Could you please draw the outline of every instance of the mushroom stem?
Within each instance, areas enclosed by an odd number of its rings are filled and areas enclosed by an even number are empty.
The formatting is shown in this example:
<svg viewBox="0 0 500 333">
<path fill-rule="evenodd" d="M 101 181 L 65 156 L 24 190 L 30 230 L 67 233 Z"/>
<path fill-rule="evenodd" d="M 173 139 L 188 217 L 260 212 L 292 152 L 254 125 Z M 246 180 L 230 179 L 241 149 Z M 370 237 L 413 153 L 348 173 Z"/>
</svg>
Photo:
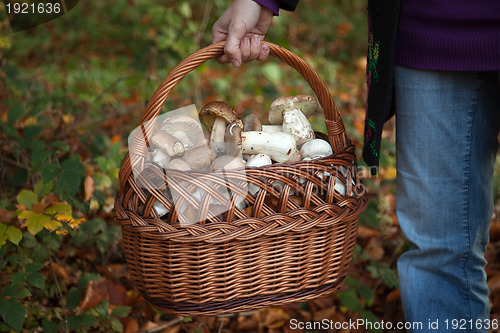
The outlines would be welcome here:
<svg viewBox="0 0 500 333">
<path fill-rule="evenodd" d="M 183 155 L 184 151 L 184 146 L 180 140 L 173 136 L 165 132 L 161 131 L 155 131 L 151 138 L 151 142 L 161 150 L 169 156 L 179 156 Z"/>
<path fill-rule="evenodd" d="M 170 161 L 171 159 L 171 157 L 163 152 L 163 151 L 159 149 L 155 149 L 154 151 L 150 153 L 150 157 L 152 161 L 156 163 L 161 167 L 165 169 Z"/>
<path fill-rule="evenodd" d="M 282 126 L 281 124 L 277 125 L 262 125 L 262 131 L 265 132 L 273 133 L 276 132 L 281 132 L 283 131 Z"/>
<path fill-rule="evenodd" d="M 283 121 L 282 128 L 283 132 L 288 133 L 294 136 L 297 142 L 298 147 L 302 146 L 306 142 L 314 139 L 315 135 L 311 125 L 305 115 L 298 109 L 293 109 L 291 110 L 287 110 L 283 112 Z"/>
<path fill-rule="evenodd" d="M 210 142 L 213 148 L 215 149 L 217 156 L 223 155 L 225 151 L 224 138 L 227 122 L 225 119 L 218 117 L 214 120 L 210 138 Z"/>
<path fill-rule="evenodd" d="M 283 132 L 269 133 L 258 131 L 252 131 L 248 132 L 242 132 L 242 154 L 266 154 L 273 160 L 279 163 L 282 163 L 288 160 L 296 151 L 296 139 L 291 135 Z"/>
</svg>

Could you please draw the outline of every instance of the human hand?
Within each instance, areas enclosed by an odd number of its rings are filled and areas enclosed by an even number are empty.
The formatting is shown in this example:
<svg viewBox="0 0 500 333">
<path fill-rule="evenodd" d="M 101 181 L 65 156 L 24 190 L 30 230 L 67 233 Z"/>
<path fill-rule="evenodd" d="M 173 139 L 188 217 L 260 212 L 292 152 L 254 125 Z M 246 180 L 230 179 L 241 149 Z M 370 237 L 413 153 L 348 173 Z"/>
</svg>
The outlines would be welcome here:
<svg viewBox="0 0 500 333">
<path fill-rule="evenodd" d="M 212 38 L 214 43 L 226 40 L 224 50 L 225 54 L 217 58 L 217 61 L 221 63 L 230 63 L 235 67 L 239 67 L 242 62 L 248 62 L 254 60 L 263 60 L 269 55 L 269 48 L 262 41 L 271 23 L 274 14 L 271 10 L 251 0 L 234 0 L 213 26 L 212 31 Z"/>
</svg>

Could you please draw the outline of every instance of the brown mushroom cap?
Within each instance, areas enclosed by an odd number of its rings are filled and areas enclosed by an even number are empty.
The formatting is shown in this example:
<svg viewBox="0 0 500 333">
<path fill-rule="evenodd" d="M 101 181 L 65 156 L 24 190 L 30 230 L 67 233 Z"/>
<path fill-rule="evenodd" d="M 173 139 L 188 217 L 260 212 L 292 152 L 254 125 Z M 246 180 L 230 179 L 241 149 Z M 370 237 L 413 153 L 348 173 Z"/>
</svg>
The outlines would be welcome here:
<svg viewBox="0 0 500 333">
<path fill-rule="evenodd" d="M 245 116 L 242 121 L 243 123 L 243 127 L 244 131 L 262 131 L 262 124 L 257 115 L 253 114 L 248 114 L 250 115 Z"/>
<path fill-rule="evenodd" d="M 235 122 L 238 118 L 231 106 L 226 103 L 222 101 L 213 101 L 203 106 L 199 114 L 200 122 L 204 124 L 209 131 L 211 131 L 215 120 L 218 117 L 223 118 L 228 123 Z"/>
<path fill-rule="evenodd" d="M 268 110 L 268 121 L 272 124 L 281 124 L 283 120 L 282 116 L 283 112 L 288 110 L 297 109 L 301 110 L 304 115 L 308 118 L 316 112 L 318 108 L 318 103 L 315 98 L 311 95 L 307 94 L 301 94 L 293 96 L 284 96 L 277 99 L 272 102 Z"/>
</svg>

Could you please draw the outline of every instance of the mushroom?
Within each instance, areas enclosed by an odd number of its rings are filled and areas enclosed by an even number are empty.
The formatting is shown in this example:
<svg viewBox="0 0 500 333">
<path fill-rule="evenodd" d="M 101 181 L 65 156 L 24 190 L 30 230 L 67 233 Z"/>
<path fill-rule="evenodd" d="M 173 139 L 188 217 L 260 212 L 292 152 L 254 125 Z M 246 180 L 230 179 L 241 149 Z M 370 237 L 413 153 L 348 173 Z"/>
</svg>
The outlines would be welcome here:
<svg viewBox="0 0 500 333">
<path fill-rule="evenodd" d="M 173 169 L 181 171 L 188 171 L 192 169 L 190 165 L 182 159 L 180 158 L 175 158 L 177 159 L 172 159 L 167 165 L 166 169 Z"/>
<path fill-rule="evenodd" d="M 210 143 L 214 148 L 218 156 L 223 155 L 224 151 L 224 136 L 227 124 L 234 122 L 239 121 L 241 127 L 243 127 L 241 120 L 238 119 L 236 114 L 232 108 L 227 103 L 220 101 L 213 101 L 203 106 L 199 115 L 201 121 L 211 133 L 210 138 Z"/>
<path fill-rule="evenodd" d="M 299 150 L 296 150 L 294 154 L 291 155 L 289 159 L 284 162 L 285 164 L 289 164 L 303 160 Z"/>
<path fill-rule="evenodd" d="M 241 133 L 242 131 L 237 122 L 233 122 L 227 126 L 226 130 L 224 135 L 225 149 L 227 155 L 236 156 L 240 155 L 242 151 L 242 144 Z"/>
<path fill-rule="evenodd" d="M 283 113 L 288 110 L 299 109 L 304 115 L 306 119 L 313 115 L 317 111 L 318 107 L 318 103 L 314 97 L 308 94 L 299 94 L 301 95 L 289 96 L 284 96 L 277 99 L 272 102 L 268 110 L 268 119 L 269 123 L 275 125 L 283 123 Z"/>
<path fill-rule="evenodd" d="M 258 117 L 254 114 L 250 114 L 243 118 L 242 123 L 243 121 L 243 130 L 246 131 L 261 131 L 263 126 L 261 122 Z"/>
<path fill-rule="evenodd" d="M 153 204 L 153 207 L 156 212 L 157 213 L 159 217 L 161 217 L 167 214 L 169 211 L 161 202 L 157 201 L 156 200 Z"/>
<path fill-rule="evenodd" d="M 320 139 L 313 139 L 303 144 L 300 149 L 300 153 L 304 161 L 307 158 L 314 159 L 331 155 L 333 153 L 332 149 L 330 145 L 327 141 Z"/>
<path fill-rule="evenodd" d="M 163 152 L 163 151 L 157 148 L 153 150 L 153 151 L 149 153 L 150 159 L 153 162 L 157 164 L 161 167 L 165 169 L 167 165 L 171 159 L 171 157 Z"/>
<path fill-rule="evenodd" d="M 280 125 L 262 125 L 262 131 L 265 132 L 273 133 L 276 132 L 281 132 L 283 131 L 282 124 L 278 124 Z"/>
<path fill-rule="evenodd" d="M 191 117 L 187 115 L 182 115 L 182 114 L 166 118 L 164 121 L 159 124 L 159 129 L 175 137 L 181 141 L 185 148 L 189 148 L 193 147 L 196 141 L 199 134 L 202 130 L 201 126 L 198 121 Z"/>
<path fill-rule="evenodd" d="M 271 159 L 268 155 L 264 154 L 257 154 L 255 155 L 254 155 L 247 161 L 246 166 L 249 167 L 259 167 L 272 164 L 272 160 Z"/>
<path fill-rule="evenodd" d="M 169 212 L 168 208 L 159 201 L 158 200 L 154 200 L 156 201 L 153 204 L 153 208 L 157 213 L 159 217 L 163 217 L 165 215 Z M 162 193 L 170 200 L 172 200 L 172 198 L 169 190 L 166 190 Z"/>
<path fill-rule="evenodd" d="M 267 155 L 263 154 L 258 154 L 252 156 L 247 162 L 246 167 L 260 167 L 272 164 L 271 158 Z M 249 192 L 254 196 L 261 188 L 252 183 L 249 183 Z M 276 190 L 280 191 L 286 185 L 281 181 L 276 180 L 273 184 L 273 186 Z M 300 153 L 297 151 L 290 157 L 291 158 L 283 163 L 290 163 L 301 160 L 299 158 L 297 161 L 297 155 L 300 157 Z M 293 187 L 290 191 L 291 194 L 295 194 L 295 190 Z"/>
<path fill-rule="evenodd" d="M 264 154 L 258 154 L 253 156 L 247 161 L 246 166 L 249 167 L 260 167 L 272 164 L 272 160 L 271 159 L 268 155 Z M 252 183 L 248 183 L 248 191 L 253 195 L 255 195 L 260 189 L 260 187 Z"/>
<path fill-rule="evenodd" d="M 346 184 L 337 177 L 335 177 L 335 180 L 334 189 L 338 192 L 344 196 L 346 195 Z M 349 176 L 349 169 L 344 167 L 345 166 L 339 166 L 337 170 L 337 176 L 340 172 L 344 179 L 348 180 Z M 354 187 L 356 186 L 356 183 L 353 177 L 351 181 L 351 182 Z M 353 195 L 353 191 L 351 190 L 349 194 L 349 195 Z"/>
<path fill-rule="evenodd" d="M 307 118 L 300 109 L 291 109 L 283 112 L 283 120 L 282 129 L 284 133 L 288 133 L 294 136 L 296 140 L 298 148 L 305 143 L 315 138 L 315 134 L 313 129 Z"/>
<path fill-rule="evenodd" d="M 206 129 L 203 130 L 203 131 L 199 133 L 196 139 L 194 146 L 195 147 L 206 145 L 209 145 L 210 139 L 210 132 Z"/>
<path fill-rule="evenodd" d="M 215 152 L 213 148 L 209 145 L 204 145 L 190 149 L 185 152 L 182 158 L 192 169 L 200 170 L 210 165 L 213 160 L 215 156 Z"/>
<path fill-rule="evenodd" d="M 234 156 L 226 155 L 218 157 L 213 161 L 212 166 L 214 170 L 236 170 L 241 169 L 241 173 L 245 180 L 243 181 L 240 179 L 227 179 L 227 185 L 230 186 L 226 188 L 220 193 L 224 196 L 229 200 L 232 192 L 236 192 L 232 187 L 239 185 L 237 190 L 243 189 L 245 192 L 247 189 L 246 174 L 244 169 L 245 165 L 244 161 L 240 158 Z M 247 205 L 245 198 L 245 196 L 238 195 L 236 202 L 236 206 L 240 209 L 244 209 Z M 223 176 L 226 177 L 226 175 Z"/>
<path fill-rule="evenodd" d="M 159 130 L 153 132 L 150 140 L 156 147 L 165 153 L 169 156 L 179 156 L 183 155 L 184 151 L 184 145 L 180 140 L 166 132 Z"/>
<path fill-rule="evenodd" d="M 329 156 L 333 153 L 332 149 L 330 145 L 327 141 L 320 139 L 313 139 L 303 144 L 300 149 L 300 153 L 303 161 L 308 161 L 323 157 Z M 303 185 L 306 180 L 304 177 L 299 177 L 298 182 Z M 330 173 L 324 171 L 323 176 L 326 177 L 330 176 Z"/>
<path fill-rule="evenodd" d="M 252 131 L 248 132 L 242 132 L 242 154 L 266 154 L 273 160 L 279 163 L 282 163 L 288 160 L 296 151 L 296 140 L 292 135 L 280 132 L 274 133 L 268 133 L 260 131 Z"/>
<path fill-rule="evenodd" d="M 218 157 L 214 160 L 212 164 L 212 168 L 215 170 L 223 169 L 226 170 L 231 170 L 245 167 L 245 164 L 242 159 L 239 158 L 234 156 L 227 155 L 223 155 L 223 156 Z"/>
<path fill-rule="evenodd" d="M 320 139 L 315 139 L 306 143 L 301 147 L 300 151 L 303 157 L 304 161 L 317 159 L 323 157 L 330 156 L 333 152 L 330 145 L 327 141 Z M 341 178 L 335 177 L 334 189 L 339 193 L 344 196 L 346 195 L 346 184 L 339 179 Z M 348 171 L 344 167 L 340 166 L 340 171 L 346 179 Z M 324 179 L 332 174 L 325 171 L 323 174 Z M 355 185 L 354 179 L 351 184 Z"/>
</svg>

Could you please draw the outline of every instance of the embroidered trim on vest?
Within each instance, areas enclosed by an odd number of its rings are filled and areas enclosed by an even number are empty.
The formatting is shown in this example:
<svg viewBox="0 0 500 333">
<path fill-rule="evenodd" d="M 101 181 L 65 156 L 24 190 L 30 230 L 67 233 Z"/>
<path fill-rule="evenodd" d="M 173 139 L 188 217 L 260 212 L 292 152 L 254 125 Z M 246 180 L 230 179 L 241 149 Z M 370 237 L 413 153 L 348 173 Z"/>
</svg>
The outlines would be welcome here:
<svg viewBox="0 0 500 333">
<path fill-rule="evenodd" d="M 379 75 L 376 67 L 379 57 L 379 42 L 374 42 L 372 30 L 370 28 L 368 43 L 367 66 L 367 77 L 368 85 L 370 85 L 372 77 L 376 81 L 378 81 Z"/>
<path fill-rule="evenodd" d="M 376 128 L 375 123 L 374 121 L 368 118 L 367 119 L 366 125 L 367 127 L 365 135 L 365 141 L 370 144 L 369 145 L 372 155 L 378 157 L 378 153 L 376 147 L 375 148 L 376 142 L 374 139 L 374 136 L 376 132 Z"/>
</svg>

